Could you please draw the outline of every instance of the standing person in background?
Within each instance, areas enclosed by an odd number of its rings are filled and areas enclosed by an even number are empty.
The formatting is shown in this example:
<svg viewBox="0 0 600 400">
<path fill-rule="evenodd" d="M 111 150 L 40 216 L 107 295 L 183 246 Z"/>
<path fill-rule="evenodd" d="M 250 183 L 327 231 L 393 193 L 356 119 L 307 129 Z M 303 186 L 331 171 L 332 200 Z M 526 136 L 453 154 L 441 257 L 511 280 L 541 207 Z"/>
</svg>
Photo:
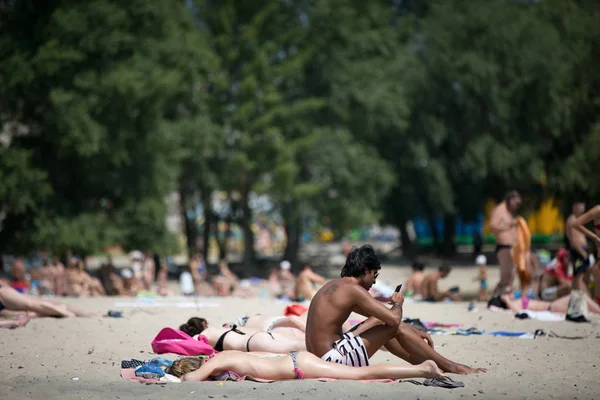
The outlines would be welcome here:
<svg viewBox="0 0 600 400">
<path fill-rule="evenodd" d="M 515 243 L 517 230 L 516 232 L 517 222 L 516 224 L 515 215 L 521 205 L 522 201 L 521 195 L 516 191 L 511 191 L 506 195 L 504 200 L 495 207 L 491 212 L 489 225 L 496 238 L 496 254 L 500 267 L 500 280 L 494 291 L 494 295 L 498 295 L 505 292 L 510 293 L 513 289 L 512 287 L 514 279 L 514 263 L 511 250 Z"/>
<path fill-rule="evenodd" d="M 566 317 L 567 320 L 575 322 L 590 322 L 586 316 L 587 304 L 583 299 L 582 292 L 585 293 L 586 290 L 583 278 L 584 273 L 591 263 L 589 261 L 574 270 L 571 297 Z M 598 253 L 600 253 L 600 205 L 597 205 L 588 211 L 582 214 L 572 222 L 572 227 L 579 232 L 593 240 Z M 600 274 L 598 262 L 590 269 L 596 285 L 594 296 L 598 302 L 600 294 L 598 290 L 598 283 L 600 283 Z M 584 226 L 590 222 L 593 222 L 594 232 Z"/>
<path fill-rule="evenodd" d="M 586 236 L 583 232 L 576 228 L 577 219 L 583 215 L 585 211 L 585 202 L 578 201 L 573 203 L 572 210 L 572 214 L 567 219 L 565 223 L 565 234 L 567 241 L 567 247 L 573 267 L 574 275 L 580 275 L 580 271 L 575 271 L 580 268 L 585 271 L 589 266 L 589 258 L 590 254 L 588 248 Z"/>
</svg>

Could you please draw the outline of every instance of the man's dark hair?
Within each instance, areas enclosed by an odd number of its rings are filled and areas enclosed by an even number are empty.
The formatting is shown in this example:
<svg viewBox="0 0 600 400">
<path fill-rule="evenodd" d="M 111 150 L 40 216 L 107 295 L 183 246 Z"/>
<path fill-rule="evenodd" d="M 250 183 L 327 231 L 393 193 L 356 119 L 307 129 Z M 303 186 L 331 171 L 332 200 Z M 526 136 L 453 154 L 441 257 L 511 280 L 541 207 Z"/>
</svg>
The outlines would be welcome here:
<svg viewBox="0 0 600 400">
<path fill-rule="evenodd" d="M 412 264 L 412 269 L 415 271 L 423 271 L 425 268 L 425 264 L 421 262 L 415 261 Z"/>
<path fill-rule="evenodd" d="M 341 271 L 341 277 L 359 277 L 368 271 L 376 271 L 381 269 L 380 261 L 379 261 L 372 246 L 368 245 L 364 245 L 359 248 L 353 247 L 347 256 L 345 264 Z"/>
<path fill-rule="evenodd" d="M 521 194 L 518 191 L 514 190 L 513 191 L 509 191 L 506 195 L 504 200 L 507 202 L 510 200 L 517 198 L 522 198 Z"/>
<path fill-rule="evenodd" d="M 452 270 L 451 269 L 450 265 L 446 264 L 441 264 L 438 269 L 440 273 L 441 272 L 444 273 L 448 273 Z"/>
</svg>

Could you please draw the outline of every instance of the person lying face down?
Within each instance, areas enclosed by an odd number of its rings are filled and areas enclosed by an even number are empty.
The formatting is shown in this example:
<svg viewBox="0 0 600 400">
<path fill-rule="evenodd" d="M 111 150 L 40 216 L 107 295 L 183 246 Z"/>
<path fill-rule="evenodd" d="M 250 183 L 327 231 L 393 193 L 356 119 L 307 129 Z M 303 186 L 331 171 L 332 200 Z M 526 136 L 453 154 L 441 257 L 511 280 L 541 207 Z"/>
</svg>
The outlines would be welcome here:
<svg viewBox="0 0 600 400">
<path fill-rule="evenodd" d="M 488 308 L 493 307 L 508 309 L 514 312 L 519 312 L 523 310 L 540 311 L 548 311 L 558 313 L 566 313 L 569 306 L 570 297 L 569 295 L 561 297 L 553 301 L 531 300 L 525 296 L 516 300 L 512 294 L 501 294 L 503 295 L 492 297 L 487 304 Z M 594 314 L 600 314 L 600 307 L 587 293 L 583 293 L 582 296 L 587 305 L 589 311 Z"/>
<path fill-rule="evenodd" d="M 194 317 L 189 319 L 186 323 L 180 326 L 179 329 L 192 337 L 201 334 L 205 337 L 210 345 L 220 352 L 224 350 L 253 351 L 257 351 L 279 353 L 288 353 L 292 351 L 305 349 L 304 338 L 297 339 L 291 338 L 276 332 L 268 332 L 263 330 L 240 327 L 234 325 L 230 328 L 220 327 L 211 327 L 206 319 L 198 317 Z"/>
<path fill-rule="evenodd" d="M 175 361 L 164 372 L 181 378 L 182 381 L 204 381 L 221 375 L 228 372 L 233 374 L 237 377 L 250 376 L 260 379 L 271 380 L 283 380 L 324 378 L 346 380 L 391 379 L 424 378 L 439 378 L 444 374 L 433 361 L 429 360 L 417 365 L 400 365 L 382 364 L 363 367 L 354 367 L 328 362 L 306 351 L 296 351 L 289 354 L 255 353 L 244 353 L 237 351 L 224 351 L 211 358 L 186 357 Z"/>
</svg>

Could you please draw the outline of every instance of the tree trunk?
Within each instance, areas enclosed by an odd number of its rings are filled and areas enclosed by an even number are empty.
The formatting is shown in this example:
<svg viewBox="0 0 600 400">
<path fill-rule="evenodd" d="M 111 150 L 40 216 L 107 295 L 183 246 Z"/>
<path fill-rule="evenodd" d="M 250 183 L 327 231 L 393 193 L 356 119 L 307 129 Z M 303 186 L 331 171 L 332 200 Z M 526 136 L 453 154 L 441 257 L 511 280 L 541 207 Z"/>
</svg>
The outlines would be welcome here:
<svg viewBox="0 0 600 400">
<path fill-rule="evenodd" d="M 403 222 L 399 227 L 402 250 L 402 253 L 404 257 L 411 259 L 415 256 L 414 251 L 413 244 L 407 229 L 407 222 Z"/>
<path fill-rule="evenodd" d="M 210 250 L 210 236 L 213 229 L 212 227 L 214 219 L 213 217 L 212 204 L 211 198 L 212 192 L 205 189 L 201 191 L 201 199 L 204 212 L 204 217 L 203 242 L 203 249 L 202 249 L 205 261 L 208 263 L 209 254 Z"/>
<path fill-rule="evenodd" d="M 299 258 L 298 260 L 301 241 L 302 229 L 302 222 L 300 216 L 294 216 L 293 214 L 289 214 L 285 221 L 286 245 L 283 258 L 291 263 L 293 269 L 298 266 Z"/>
<path fill-rule="evenodd" d="M 182 217 L 184 222 L 184 226 L 186 237 L 188 256 L 195 254 L 197 250 L 196 247 L 196 231 L 195 224 L 191 221 L 189 219 L 187 215 L 188 199 L 189 194 L 186 188 L 182 186 L 180 192 L 180 204 Z"/>
<path fill-rule="evenodd" d="M 456 244 L 455 236 L 456 224 L 456 215 L 452 214 L 448 214 L 444 216 L 444 229 L 443 254 L 446 256 L 455 256 L 457 251 Z"/>
<path fill-rule="evenodd" d="M 241 202 L 242 212 L 241 223 L 244 239 L 244 249 L 243 264 L 244 268 L 251 268 L 254 264 L 256 260 L 254 245 L 254 234 L 252 230 L 252 211 L 249 205 L 249 194 L 247 190 L 241 194 Z"/>
<path fill-rule="evenodd" d="M 440 250 L 439 233 L 434 217 L 428 217 L 427 219 L 431 232 L 433 240 L 433 245 L 436 253 L 439 253 Z"/>
</svg>

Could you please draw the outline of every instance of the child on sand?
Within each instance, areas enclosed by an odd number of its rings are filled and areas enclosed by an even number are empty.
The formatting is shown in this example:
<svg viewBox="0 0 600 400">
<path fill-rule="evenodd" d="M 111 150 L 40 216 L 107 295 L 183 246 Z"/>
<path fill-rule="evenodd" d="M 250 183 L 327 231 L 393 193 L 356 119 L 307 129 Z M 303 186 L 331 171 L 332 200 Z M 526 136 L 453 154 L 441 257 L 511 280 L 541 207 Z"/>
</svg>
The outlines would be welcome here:
<svg viewBox="0 0 600 400">
<path fill-rule="evenodd" d="M 478 295 L 479 301 L 488 301 L 487 290 L 487 259 L 485 255 L 481 254 L 476 257 L 475 263 L 478 267 L 478 274 L 475 280 L 480 282 L 480 286 Z"/>
</svg>

